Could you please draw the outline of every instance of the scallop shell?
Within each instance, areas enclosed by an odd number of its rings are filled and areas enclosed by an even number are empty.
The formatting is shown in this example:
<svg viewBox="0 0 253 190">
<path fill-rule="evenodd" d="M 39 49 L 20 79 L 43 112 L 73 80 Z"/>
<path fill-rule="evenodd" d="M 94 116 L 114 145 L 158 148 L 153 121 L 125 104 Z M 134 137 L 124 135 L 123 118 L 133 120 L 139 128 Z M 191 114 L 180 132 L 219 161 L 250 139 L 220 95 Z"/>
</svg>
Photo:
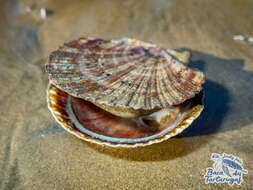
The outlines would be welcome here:
<svg viewBox="0 0 253 190">
<path fill-rule="evenodd" d="M 117 40 L 105 40 L 93 38 L 81 38 L 65 44 L 56 51 L 51 54 L 46 69 L 49 74 L 50 81 L 58 88 L 71 95 L 100 105 L 137 110 L 147 110 L 160 109 L 179 104 L 193 97 L 201 91 L 204 80 L 204 74 L 199 71 L 191 69 L 186 66 L 172 55 L 166 49 L 158 47 L 156 45 L 143 42 L 136 40 L 125 38 Z"/>
<path fill-rule="evenodd" d="M 47 95 L 48 106 L 53 116 L 60 125 L 69 132 L 81 139 L 87 141 L 98 144 L 116 147 L 136 147 L 149 145 L 163 141 L 182 132 L 186 128 L 197 118 L 203 109 L 202 100 L 202 91 L 189 101 L 184 103 L 188 108 L 180 110 L 175 109 L 174 114 L 169 113 L 169 117 L 164 117 L 165 119 L 160 119 L 157 124 L 148 126 L 133 119 L 129 119 L 118 117 L 107 112 L 87 101 L 83 99 L 72 96 L 58 88 L 52 84 L 49 84 Z M 154 116 L 152 113 L 150 117 Z"/>
</svg>

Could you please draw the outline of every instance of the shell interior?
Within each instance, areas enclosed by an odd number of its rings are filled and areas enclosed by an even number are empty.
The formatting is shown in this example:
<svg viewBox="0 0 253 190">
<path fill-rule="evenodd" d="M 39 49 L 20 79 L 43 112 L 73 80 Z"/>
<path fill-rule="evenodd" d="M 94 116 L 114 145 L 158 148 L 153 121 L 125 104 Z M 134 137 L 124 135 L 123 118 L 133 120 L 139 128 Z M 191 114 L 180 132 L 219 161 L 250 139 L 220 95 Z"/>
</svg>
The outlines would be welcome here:
<svg viewBox="0 0 253 190">
<path fill-rule="evenodd" d="M 160 122 L 164 112 L 160 111 L 157 115 L 151 114 L 152 117 L 160 118 L 157 126 L 153 123 L 145 123 L 149 118 L 140 119 L 142 118 L 128 119 L 113 115 L 110 113 L 105 111 L 91 103 L 80 98 L 76 98 L 61 90 L 50 83 L 48 90 L 48 106 L 58 123 L 68 131 L 80 138 L 84 140 L 100 144 L 103 144 L 111 146 L 134 147 L 139 146 L 144 146 L 165 140 L 179 133 L 191 124 L 194 119 L 200 114 L 203 108 L 202 101 L 202 92 L 197 95 L 192 99 L 185 102 L 183 107 L 176 111 L 175 117 L 171 117 L 163 122 Z"/>
</svg>

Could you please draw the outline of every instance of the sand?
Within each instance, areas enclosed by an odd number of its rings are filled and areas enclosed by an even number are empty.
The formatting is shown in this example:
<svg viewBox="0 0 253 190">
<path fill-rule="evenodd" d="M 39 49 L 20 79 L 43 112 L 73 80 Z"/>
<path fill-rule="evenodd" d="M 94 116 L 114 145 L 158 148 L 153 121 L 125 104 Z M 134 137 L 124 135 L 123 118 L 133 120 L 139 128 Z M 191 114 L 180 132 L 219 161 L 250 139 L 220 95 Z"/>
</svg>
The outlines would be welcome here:
<svg viewBox="0 0 253 190">
<path fill-rule="evenodd" d="M 0 144 L 0 190 L 22 189 L 125 189 L 253 189 L 253 95 L 253 45 L 244 41 L 233 40 L 233 36 L 241 34 L 247 37 L 253 36 L 253 0 L 225 0 L 221 1 L 209 0 L 158 0 L 98 1 L 64 0 L 48 1 L 50 0 L 36 1 L 28 0 L 24 1 L 2 0 L 0 10 Z M 109 148 L 84 142 L 63 130 L 54 120 L 47 108 L 46 99 L 47 76 L 43 68 L 49 53 L 65 42 L 81 36 L 94 36 L 109 39 L 113 38 L 130 37 L 155 43 L 168 48 L 191 51 L 193 55 L 190 66 L 201 69 L 207 76 L 205 104 L 205 110 L 199 119 L 188 129 L 182 134 L 165 142 L 142 148 L 129 149 Z M 244 162 L 244 168 L 250 172 L 244 176 L 244 181 L 241 186 L 235 185 L 231 187 L 227 184 L 205 184 L 204 175 L 207 167 L 212 167 L 213 162 L 210 158 L 212 153 L 223 153 L 232 154 L 241 158 Z M 43 11 L 43 19 L 40 15 L 40 8 L 47 8 L 48 14 Z"/>
</svg>

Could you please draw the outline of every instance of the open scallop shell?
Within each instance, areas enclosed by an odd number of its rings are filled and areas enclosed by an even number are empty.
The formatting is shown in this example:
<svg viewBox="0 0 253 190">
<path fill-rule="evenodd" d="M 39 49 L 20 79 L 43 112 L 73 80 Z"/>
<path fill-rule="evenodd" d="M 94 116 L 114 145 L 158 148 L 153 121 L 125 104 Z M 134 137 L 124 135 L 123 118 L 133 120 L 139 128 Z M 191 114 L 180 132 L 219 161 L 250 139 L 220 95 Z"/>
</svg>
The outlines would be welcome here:
<svg viewBox="0 0 253 190">
<path fill-rule="evenodd" d="M 93 38 L 81 38 L 65 44 L 56 51 L 51 54 L 46 69 L 49 74 L 50 82 L 65 92 L 71 95 L 94 103 L 98 105 L 106 106 L 124 109 L 141 110 L 147 110 L 160 109 L 175 105 L 178 105 L 193 97 L 201 91 L 205 79 L 202 72 L 189 68 L 173 56 L 165 49 L 158 47 L 153 44 L 146 43 L 136 40 L 124 38 L 117 40 L 105 40 Z"/>
<path fill-rule="evenodd" d="M 148 126 L 143 123 L 139 123 L 133 120 L 119 117 L 105 111 L 91 103 L 82 99 L 72 96 L 58 88 L 52 84 L 49 84 L 47 95 L 48 106 L 52 114 L 58 123 L 65 129 L 79 138 L 83 140 L 99 144 L 117 147 L 136 147 L 149 145 L 163 141 L 182 132 L 185 129 L 197 118 L 203 109 L 202 99 L 203 93 L 201 92 L 189 101 L 183 104 L 188 105 L 186 110 L 182 110 L 178 117 L 174 118 L 170 124 L 162 127 L 152 126 Z"/>
</svg>

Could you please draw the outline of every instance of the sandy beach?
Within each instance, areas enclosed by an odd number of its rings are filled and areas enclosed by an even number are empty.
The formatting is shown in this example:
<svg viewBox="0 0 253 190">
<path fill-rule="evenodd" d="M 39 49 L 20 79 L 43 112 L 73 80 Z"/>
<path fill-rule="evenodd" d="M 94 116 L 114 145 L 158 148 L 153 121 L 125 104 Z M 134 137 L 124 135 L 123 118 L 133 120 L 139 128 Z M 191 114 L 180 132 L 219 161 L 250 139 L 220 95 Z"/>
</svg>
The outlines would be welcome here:
<svg viewBox="0 0 253 190">
<path fill-rule="evenodd" d="M 253 0 L 225 0 L 221 1 L 209 0 L 129 0 L 125 1 L 113 0 L 104 1 L 100 0 L 89 1 L 73 0 L 38 1 L 26 0 L 0 0 L 0 90 L 0 186 L 1 190 L 23 189 L 27 190 L 98 189 L 162 189 L 253 189 L 253 87 L 253 43 L 250 39 L 253 35 Z M 107 39 L 113 39 L 128 37 L 154 43 L 162 47 L 179 50 L 189 50 L 192 55 L 189 66 L 200 69 L 206 74 L 205 95 L 205 108 L 200 117 L 187 129 L 181 134 L 164 142 L 141 148 L 110 148 L 89 143 L 80 140 L 67 132 L 58 125 L 47 108 L 46 95 L 48 80 L 44 67 L 50 53 L 65 42 L 83 36 L 92 36 Z M 210 157 L 212 153 L 221 153 L 231 154 L 243 160 L 243 167 L 248 170 L 248 174 L 243 175 L 243 181 L 241 185 L 230 186 L 226 183 L 221 184 L 215 183 L 205 184 L 204 176 L 207 168 L 212 167 L 213 163 Z"/>
</svg>

